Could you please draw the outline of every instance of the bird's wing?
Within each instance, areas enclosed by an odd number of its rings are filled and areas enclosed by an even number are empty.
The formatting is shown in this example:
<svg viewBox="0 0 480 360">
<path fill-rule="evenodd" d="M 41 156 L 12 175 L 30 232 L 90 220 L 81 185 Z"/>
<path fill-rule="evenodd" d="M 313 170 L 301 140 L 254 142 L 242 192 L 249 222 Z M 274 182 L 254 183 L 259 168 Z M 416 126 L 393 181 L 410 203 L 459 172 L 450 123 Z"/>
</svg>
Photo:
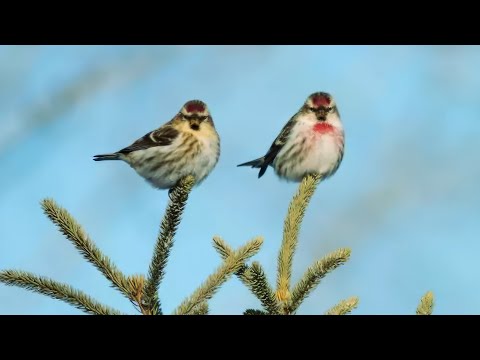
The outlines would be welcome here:
<svg viewBox="0 0 480 360">
<path fill-rule="evenodd" d="M 292 117 L 282 129 L 280 133 L 274 141 L 266 154 L 264 158 L 264 165 L 270 165 L 274 160 L 277 155 L 281 149 L 285 144 L 291 132 L 291 130 L 295 123 L 295 117 Z"/>
<path fill-rule="evenodd" d="M 158 129 L 150 132 L 146 134 L 142 137 L 137 140 L 129 146 L 119 151 L 118 153 L 127 154 L 133 151 L 142 150 L 152 147 L 159 146 L 166 146 L 171 144 L 179 134 L 178 130 L 169 125 L 165 125 Z"/>
</svg>

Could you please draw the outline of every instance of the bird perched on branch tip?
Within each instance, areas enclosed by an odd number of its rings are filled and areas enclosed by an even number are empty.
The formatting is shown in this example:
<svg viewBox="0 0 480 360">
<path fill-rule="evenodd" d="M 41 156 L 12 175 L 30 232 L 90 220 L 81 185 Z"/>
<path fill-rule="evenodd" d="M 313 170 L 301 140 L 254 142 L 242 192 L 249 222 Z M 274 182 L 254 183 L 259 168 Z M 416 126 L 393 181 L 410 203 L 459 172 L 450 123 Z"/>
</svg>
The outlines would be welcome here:
<svg viewBox="0 0 480 360">
<path fill-rule="evenodd" d="M 239 166 L 249 166 L 260 169 L 258 177 L 262 177 L 268 167 L 272 166 L 276 174 L 282 179 L 289 181 L 299 182 L 308 174 L 318 174 L 324 179 L 335 174 L 343 158 L 344 150 L 344 132 L 338 109 L 334 99 L 331 95 L 325 92 L 317 92 L 310 95 L 300 109 L 285 125 L 265 155 L 257 159 L 238 165 Z"/>
<path fill-rule="evenodd" d="M 129 146 L 113 153 L 93 156 L 95 161 L 112 160 L 121 160 L 127 163 L 141 176 L 154 187 L 160 189 L 170 189 L 182 178 L 188 175 L 194 175 L 196 185 L 200 184 L 211 172 L 217 164 L 220 154 L 220 139 L 209 111 L 206 104 L 199 100 L 192 100 L 185 103 L 177 114 L 169 121 L 157 129 L 150 132 L 138 139 Z"/>
</svg>

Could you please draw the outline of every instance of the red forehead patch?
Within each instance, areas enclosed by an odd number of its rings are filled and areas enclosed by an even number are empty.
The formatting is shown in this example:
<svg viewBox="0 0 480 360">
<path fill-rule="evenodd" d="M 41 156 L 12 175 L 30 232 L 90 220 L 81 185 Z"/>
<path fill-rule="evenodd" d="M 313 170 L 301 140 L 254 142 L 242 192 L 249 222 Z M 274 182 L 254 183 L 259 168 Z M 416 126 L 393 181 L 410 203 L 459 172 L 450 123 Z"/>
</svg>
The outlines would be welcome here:
<svg viewBox="0 0 480 360">
<path fill-rule="evenodd" d="M 330 104 L 331 101 L 327 96 L 323 95 L 318 95 L 313 97 L 312 102 L 316 107 L 325 106 L 331 105 Z"/>
<path fill-rule="evenodd" d="M 203 112 L 205 111 L 205 107 L 203 104 L 199 103 L 190 103 L 186 105 L 186 110 L 191 113 L 194 112 Z"/>
</svg>

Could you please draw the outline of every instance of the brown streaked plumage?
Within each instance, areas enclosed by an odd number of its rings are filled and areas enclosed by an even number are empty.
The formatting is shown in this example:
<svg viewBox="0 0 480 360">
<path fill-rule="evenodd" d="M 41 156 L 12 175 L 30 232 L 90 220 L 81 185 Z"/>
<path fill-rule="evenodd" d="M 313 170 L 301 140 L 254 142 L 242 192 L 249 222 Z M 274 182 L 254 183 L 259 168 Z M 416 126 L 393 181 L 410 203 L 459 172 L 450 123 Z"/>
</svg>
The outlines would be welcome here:
<svg viewBox="0 0 480 360">
<path fill-rule="evenodd" d="M 150 132 L 138 139 L 129 146 L 111 154 L 93 156 L 95 161 L 110 160 L 122 160 L 129 164 L 135 171 L 153 186 L 160 189 L 167 189 L 173 187 L 184 176 L 191 175 L 195 177 L 197 185 L 203 181 L 213 169 L 218 161 L 220 153 L 220 140 L 207 106 L 204 102 L 197 100 L 191 100 L 186 103 L 174 117 L 174 118 L 157 129 Z"/>
</svg>

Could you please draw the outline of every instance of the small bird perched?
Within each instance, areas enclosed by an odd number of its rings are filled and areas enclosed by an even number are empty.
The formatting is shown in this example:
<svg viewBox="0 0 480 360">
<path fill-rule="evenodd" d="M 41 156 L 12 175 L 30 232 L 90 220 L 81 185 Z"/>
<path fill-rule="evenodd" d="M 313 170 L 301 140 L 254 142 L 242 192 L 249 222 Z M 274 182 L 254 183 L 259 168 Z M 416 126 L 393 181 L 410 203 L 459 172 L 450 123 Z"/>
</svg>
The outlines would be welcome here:
<svg viewBox="0 0 480 360">
<path fill-rule="evenodd" d="M 155 130 L 148 133 L 129 146 L 115 153 L 94 156 L 94 161 L 111 160 L 122 160 L 129 164 L 134 170 L 155 188 L 164 189 L 170 189 L 182 178 L 188 175 L 194 175 L 197 185 L 205 179 L 217 164 L 220 153 L 220 141 L 219 136 L 215 129 L 213 121 L 206 104 L 198 100 L 192 100 L 187 102 L 171 120 Z"/>
<path fill-rule="evenodd" d="M 284 180 L 299 182 L 306 175 L 315 173 L 320 175 L 323 179 L 333 175 L 337 170 L 342 160 L 344 152 L 344 133 L 336 103 L 330 94 L 323 92 L 316 92 L 308 97 L 306 101 L 297 113 L 290 119 L 272 144 L 265 156 L 239 165 L 237 166 L 249 166 L 260 169 L 258 176 L 260 178 L 265 172 L 269 165 L 273 167 L 276 174 Z"/>
</svg>

